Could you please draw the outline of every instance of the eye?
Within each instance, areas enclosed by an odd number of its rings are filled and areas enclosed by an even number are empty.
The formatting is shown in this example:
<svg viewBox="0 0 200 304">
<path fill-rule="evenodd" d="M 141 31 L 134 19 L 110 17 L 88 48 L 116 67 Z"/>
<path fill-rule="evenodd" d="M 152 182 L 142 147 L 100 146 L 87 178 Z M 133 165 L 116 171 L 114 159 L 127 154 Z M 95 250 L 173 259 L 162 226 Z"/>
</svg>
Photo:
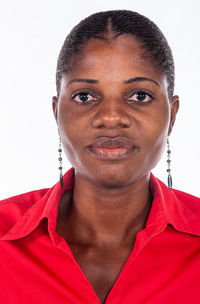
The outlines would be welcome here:
<svg viewBox="0 0 200 304">
<path fill-rule="evenodd" d="M 154 97 L 150 95 L 143 91 L 139 91 L 131 95 L 132 96 L 134 97 L 130 99 L 133 101 L 143 103 L 147 103 L 151 101 L 153 98 Z"/>
<path fill-rule="evenodd" d="M 80 92 L 76 94 L 72 95 L 71 99 L 72 99 L 76 102 L 81 104 L 85 104 L 90 102 L 96 98 L 90 94 L 90 93 L 82 91 L 83 92 Z"/>
</svg>

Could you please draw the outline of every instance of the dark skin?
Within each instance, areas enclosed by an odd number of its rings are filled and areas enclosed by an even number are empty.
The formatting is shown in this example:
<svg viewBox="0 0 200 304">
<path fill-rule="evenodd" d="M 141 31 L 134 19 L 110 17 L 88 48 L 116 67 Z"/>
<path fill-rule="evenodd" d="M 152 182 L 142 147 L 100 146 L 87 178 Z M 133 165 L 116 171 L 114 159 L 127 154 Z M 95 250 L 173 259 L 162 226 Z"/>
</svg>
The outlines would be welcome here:
<svg viewBox="0 0 200 304">
<path fill-rule="evenodd" d="M 75 182 L 73 190 L 65 192 L 59 204 L 56 230 L 68 243 L 77 261 L 97 295 L 101 303 L 105 303 L 107 297 L 133 248 L 137 233 L 144 228 L 152 203 L 152 197 L 149 187 L 150 171 L 158 163 L 166 144 L 166 138 L 171 132 L 179 106 L 179 96 L 173 96 L 169 101 L 166 77 L 160 74 L 155 68 L 152 62 L 141 60 L 141 51 L 139 43 L 132 38 L 123 35 L 118 37 L 116 41 L 110 44 L 98 39 L 92 39 L 83 49 L 81 55 L 74 60 L 71 72 L 63 76 L 61 84 L 61 89 L 59 97 L 53 97 L 53 109 L 63 147 L 67 157 L 75 170 Z M 121 136 L 125 137 L 132 141 L 138 148 L 121 160 L 103 160 L 91 154 L 87 147 L 99 136 L 106 136 L 110 137 Z M 96 79 L 97 83 L 76 82 L 68 83 L 73 79 Z M 128 83 L 123 83 L 126 79 L 144 77 L 154 80 L 138 80 Z M 145 92 L 144 100 L 138 102 L 137 92 Z M 87 104 L 81 95 L 73 96 L 82 92 L 87 92 Z"/>
</svg>

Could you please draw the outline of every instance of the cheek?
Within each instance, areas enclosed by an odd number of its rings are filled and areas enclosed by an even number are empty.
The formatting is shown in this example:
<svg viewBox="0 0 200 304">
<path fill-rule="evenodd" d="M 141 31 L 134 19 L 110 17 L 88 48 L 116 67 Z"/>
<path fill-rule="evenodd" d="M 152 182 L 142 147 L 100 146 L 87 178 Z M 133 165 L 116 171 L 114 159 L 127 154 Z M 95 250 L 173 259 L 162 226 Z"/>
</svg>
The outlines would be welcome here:
<svg viewBox="0 0 200 304">
<path fill-rule="evenodd" d="M 81 115 L 80 111 L 76 111 L 75 107 L 69 105 L 69 102 L 65 100 L 62 100 L 58 112 L 58 125 L 60 132 L 62 143 L 63 148 L 66 156 L 69 161 L 74 167 L 78 168 L 83 161 L 85 153 L 85 148 L 89 143 L 88 134 L 87 134 L 89 118 L 85 117 L 85 115 Z"/>
<path fill-rule="evenodd" d="M 63 148 L 66 156 L 70 162 L 70 163 L 74 163 L 74 162 L 76 158 L 76 151 L 78 148 L 79 141 L 78 138 L 80 132 L 78 131 L 82 128 L 81 127 L 78 122 L 80 122 L 78 120 L 74 118 L 74 116 L 69 108 L 65 106 L 64 102 L 62 106 L 62 103 L 59 107 L 58 114 L 58 126 L 61 138 Z"/>
<path fill-rule="evenodd" d="M 168 131 L 170 119 L 170 115 L 169 106 L 167 103 L 166 106 L 156 110 L 153 115 L 152 115 L 146 119 L 143 125 L 142 132 L 143 132 L 144 144 L 144 151 L 146 155 L 145 158 L 145 163 L 147 164 L 151 164 L 151 170 L 157 164 L 161 157 L 166 145 L 166 143 Z"/>
<path fill-rule="evenodd" d="M 154 141 L 157 139 L 161 138 L 166 135 L 168 130 L 170 119 L 170 106 L 167 100 L 163 99 L 163 100 L 159 102 L 154 104 L 154 107 L 152 107 L 151 111 L 149 111 L 143 121 L 143 129 L 146 134 Z"/>
</svg>

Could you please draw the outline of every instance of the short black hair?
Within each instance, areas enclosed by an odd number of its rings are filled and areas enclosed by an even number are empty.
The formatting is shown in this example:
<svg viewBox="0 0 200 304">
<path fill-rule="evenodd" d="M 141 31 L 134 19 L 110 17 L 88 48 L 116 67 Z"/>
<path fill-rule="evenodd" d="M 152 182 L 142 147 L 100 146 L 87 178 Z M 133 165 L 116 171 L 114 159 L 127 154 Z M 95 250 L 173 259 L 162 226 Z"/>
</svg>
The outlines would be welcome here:
<svg viewBox="0 0 200 304">
<path fill-rule="evenodd" d="M 111 10 L 109 11 L 104 11 L 93 14 L 84 19 L 74 27 L 66 38 L 60 52 L 57 63 L 56 80 L 57 96 L 59 96 L 60 92 L 61 81 L 63 74 L 68 72 L 71 68 L 72 61 L 75 55 L 79 55 L 84 45 L 86 45 L 89 40 L 93 38 L 97 38 L 102 39 L 108 42 L 123 34 L 129 34 L 140 43 L 143 50 L 144 50 L 143 57 L 151 60 L 158 71 L 167 78 L 168 84 L 168 95 L 170 99 L 173 95 L 174 87 L 174 62 L 172 52 L 165 37 L 156 24 L 146 17 L 136 12 L 128 10 Z M 108 39 L 105 35 L 112 33 L 113 37 Z"/>
</svg>

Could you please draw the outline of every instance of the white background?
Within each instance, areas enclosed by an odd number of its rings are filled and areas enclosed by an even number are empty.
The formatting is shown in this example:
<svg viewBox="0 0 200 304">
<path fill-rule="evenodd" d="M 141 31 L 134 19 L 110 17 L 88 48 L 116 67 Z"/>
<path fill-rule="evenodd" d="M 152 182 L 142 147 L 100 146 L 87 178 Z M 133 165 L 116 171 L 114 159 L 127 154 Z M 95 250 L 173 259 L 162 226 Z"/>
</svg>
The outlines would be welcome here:
<svg viewBox="0 0 200 304">
<path fill-rule="evenodd" d="M 173 51 L 176 67 L 176 81 L 175 94 L 180 95 L 180 107 L 176 122 L 170 139 L 172 154 L 172 165 L 173 187 L 180 190 L 199 196 L 200 192 L 199 188 L 200 126 L 200 88 L 199 77 L 200 63 L 199 59 L 200 53 L 200 8 L 199 1 L 153 0 L 128 1 L 100 0 L 69 1 L 65 0 L 37 0 L 31 1 L 15 0 L 0 0 L 0 37 L 1 41 L 0 54 L 0 83 L 1 87 L 0 94 L 1 105 L 0 110 L 0 198 L 4 198 L 32 190 L 50 187 L 58 181 L 58 167 L 57 154 L 58 142 L 57 129 L 52 112 L 51 97 L 56 94 L 55 79 L 56 63 L 59 52 L 65 38 L 72 28 L 84 18 L 95 12 L 116 9 L 129 9 L 145 15 L 157 24 L 165 35 Z M 166 183 L 167 178 L 166 167 L 166 152 L 158 165 L 152 172 L 159 178 Z M 65 171 L 71 167 L 70 163 L 65 159 Z"/>
</svg>

